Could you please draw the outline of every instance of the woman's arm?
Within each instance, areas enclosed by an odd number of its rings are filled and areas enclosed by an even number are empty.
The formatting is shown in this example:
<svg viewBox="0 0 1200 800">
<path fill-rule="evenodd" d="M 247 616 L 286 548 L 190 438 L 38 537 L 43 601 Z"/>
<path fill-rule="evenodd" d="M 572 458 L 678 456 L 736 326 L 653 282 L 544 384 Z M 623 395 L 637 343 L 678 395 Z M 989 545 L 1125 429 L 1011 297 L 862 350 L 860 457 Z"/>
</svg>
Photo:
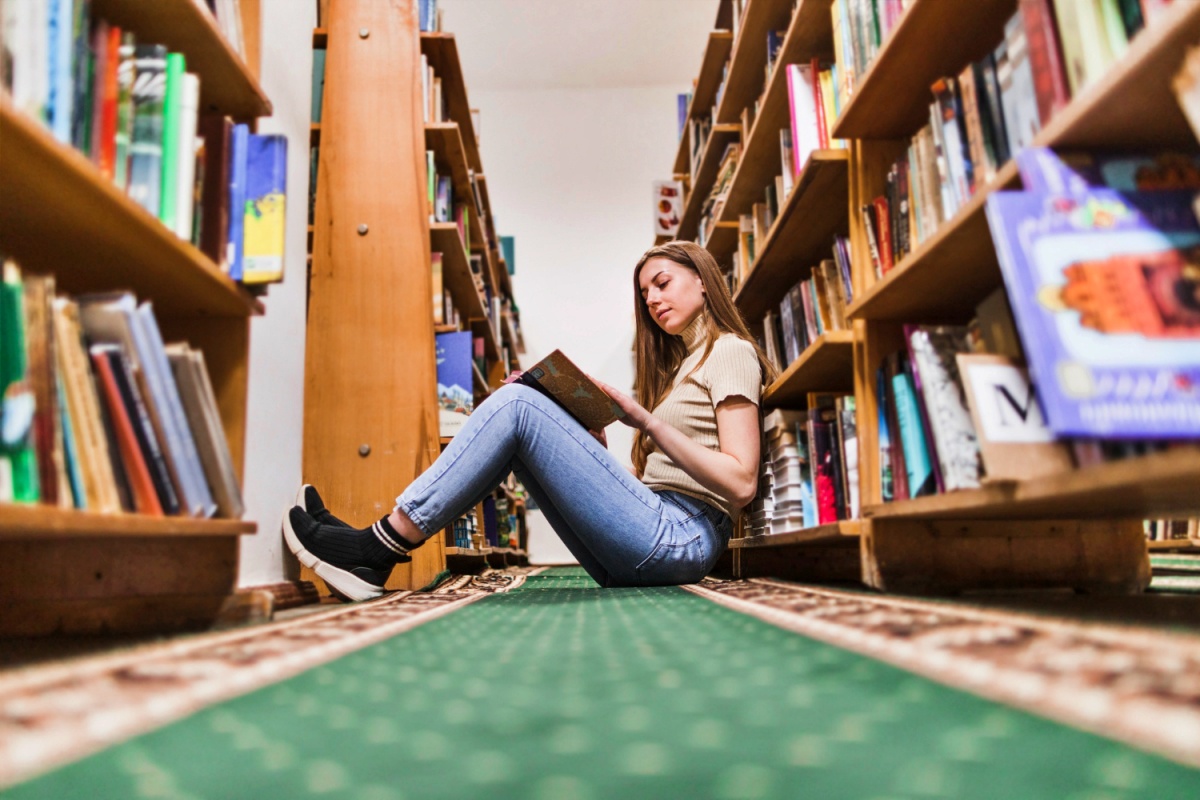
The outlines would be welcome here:
<svg viewBox="0 0 1200 800">
<path fill-rule="evenodd" d="M 701 485 L 722 497 L 738 510 L 749 504 L 757 492 L 760 451 L 759 410 L 748 398 L 732 396 L 720 402 L 715 409 L 720 450 L 715 452 L 696 442 L 669 424 L 660 420 L 631 398 L 601 382 L 597 382 L 627 414 L 623 422 L 647 434 L 667 457 Z"/>
</svg>

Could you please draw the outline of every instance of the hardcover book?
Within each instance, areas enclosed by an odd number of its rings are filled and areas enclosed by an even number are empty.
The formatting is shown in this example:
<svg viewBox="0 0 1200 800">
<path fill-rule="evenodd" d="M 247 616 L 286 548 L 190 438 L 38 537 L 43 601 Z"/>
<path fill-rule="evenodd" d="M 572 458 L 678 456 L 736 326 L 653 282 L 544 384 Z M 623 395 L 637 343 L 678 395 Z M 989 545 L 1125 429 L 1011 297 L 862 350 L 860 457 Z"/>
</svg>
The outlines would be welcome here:
<svg viewBox="0 0 1200 800">
<path fill-rule="evenodd" d="M 1056 435 L 1107 438 L 1193 438 L 1200 434 L 1200 226 L 1191 210 L 1191 192 L 1121 192 L 1095 188 L 1075 197 L 1026 192 L 999 192 L 987 198 L 987 214 L 1014 314 L 1051 429 Z"/>
<path fill-rule="evenodd" d="M 600 431 L 616 420 L 623 418 L 625 414 L 606 393 L 559 350 L 555 350 L 521 375 L 516 381 L 530 387 L 553 399 L 588 430 Z"/>
<path fill-rule="evenodd" d="M 247 143 L 246 172 L 243 232 L 243 269 L 241 277 L 246 284 L 258 284 L 282 281 L 286 224 L 286 208 L 287 138 L 282 135 L 266 135 L 250 134 Z"/>
<path fill-rule="evenodd" d="M 958 326 L 905 326 L 905 335 L 909 342 L 917 388 L 924 410 L 945 492 L 979 487 L 979 451 L 975 430 L 968 412 L 955 356 L 968 351 L 966 329 Z"/>
<path fill-rule="evenodd" d="M 474 407 L 472 356 L 473 352 L 472 333 L 467 331 L 436 334 L 436 363 L 440 437 L 453 436 L 460 430 Z"/>
</svg>

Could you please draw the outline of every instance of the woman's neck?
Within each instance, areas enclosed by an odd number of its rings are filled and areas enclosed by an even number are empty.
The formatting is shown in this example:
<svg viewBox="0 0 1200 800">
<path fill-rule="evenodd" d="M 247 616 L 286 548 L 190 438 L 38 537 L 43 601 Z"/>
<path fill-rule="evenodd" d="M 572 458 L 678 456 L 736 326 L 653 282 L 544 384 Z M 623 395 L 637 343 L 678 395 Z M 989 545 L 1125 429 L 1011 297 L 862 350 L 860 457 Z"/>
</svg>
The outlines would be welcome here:
<svg viewBox="0 0 1200 800">
<path fill-rule="evenodd" d="M 689 354 L 693 353 L 706 341 L 707 335 L 707 326 L 704 313 L 700 312 L 692 321 L 680 334 Z"/>
</svg>

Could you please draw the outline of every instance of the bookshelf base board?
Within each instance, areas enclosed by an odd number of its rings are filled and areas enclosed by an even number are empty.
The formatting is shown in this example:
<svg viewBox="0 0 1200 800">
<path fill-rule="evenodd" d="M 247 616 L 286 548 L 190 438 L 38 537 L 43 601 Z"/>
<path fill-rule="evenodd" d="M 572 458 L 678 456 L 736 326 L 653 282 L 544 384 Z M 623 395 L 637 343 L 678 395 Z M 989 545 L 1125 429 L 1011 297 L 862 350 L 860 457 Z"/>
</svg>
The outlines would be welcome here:
<svg viewBox="0 0 1200 800">
<path fill-rule="evenodd" d="M 1148 587 L 1151 574 L 1146 542 L 1141 523 L 1135 520 L 1074 521 L 1062 520 L 985 521 L 981 520 L 873 520 L 863 539 L 863 577 L 868 586 L 884 591 L 909 594 L 955 594 L 964 592 L 1023 589 L 1066 589 L 1099 594 L 1136 594 Z"/>
<path fill-rule="evenodd" d="M 207 629 L 220 619 L 228 599 L 234 594 L 238 567 L 239 537 L 201 537 L 175 536 L 158 538 L 99 537 L 86 540 L 58 539 L 0 541 L 0 636 L 30 636 L 151 633 Z"/>
<path fill-rule="evenodd" d="M 800 581 L 862 583 L 862 562 L 858 537 L 846 537 L 844 542 L 756 548 L 731 548 L 734 578 L 743 579 L 763 577 Z"/>
</svg>

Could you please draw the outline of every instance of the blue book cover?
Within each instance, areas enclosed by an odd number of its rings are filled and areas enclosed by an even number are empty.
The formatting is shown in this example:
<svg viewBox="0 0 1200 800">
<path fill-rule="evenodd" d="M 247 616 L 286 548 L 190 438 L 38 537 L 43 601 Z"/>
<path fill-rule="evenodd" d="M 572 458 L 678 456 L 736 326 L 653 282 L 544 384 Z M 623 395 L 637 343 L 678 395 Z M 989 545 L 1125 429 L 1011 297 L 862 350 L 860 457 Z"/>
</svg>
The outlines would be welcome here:
<svg viewBox="0 0 1200 800">
<path fill-rule="evenodd" d="M 507 269 L 509 275 L 515 275 L 515 241 L 513 236 L 499 236 L 500 241 L 502 256 L 506 263 Z"/>
<path fill-rule="evenodd" d="M 470 331 L 436 334 L 436 362 L 440 436 L 453 436 L 463 425 L 473 409 L 473 371 L 472 367 L 473 335 Z"/>
<path fill-rule="evenodd" d="M 48 22 L 48 37 L 49 79 L 48 84 L 47 121 L 55 138 L 65 144 L 72 145 L 72 133 L 74 90 L 73 81 L 74 31 L 74 10 L 72 0 L 51 0 L 47 16 Z"/>
<path fill-rule="evenodd" d="M 1164 439 L 1200 437 L 1200 226 L 1191 208 L 1192 192 L 1120 192 L 1109 189 L 1093 189 L 1073 197 L 1029 192 L 999 192 L 988 197 L 986 211 L 1007 292 L 1050 429 L 1059 437 Z"/>
<path fill-rule="evenodd" d="M 283 277 L 286 224 L 287 164 L 287 138 L 282 135 L 267 135 L 249 134 L 247 143 L 243 233 L 243 258 L 242 281 L 248 285 L 282 281 Z"/>
<path fill-rule="evenodd" d="M 244 124 L 237 124 L 233 130 L 230 163 L 229 208 L 229 223 L 226 259 L 229 276 L 235 280 L 242 280 L 244 268 L 244 232 L 247 183 L 248 151 L 250 134 L 249 127 Z"/>
<path fill-rule="evenodd" d="M 312 82 L 311 123 L 320 123 L 322 118 L 323 98 L 323 93 L 325 78 L 326 48 L 313 49 Z"/>
<path fill-rule="evenodd" d="M 912 379 L 906 368 L 892 377 L 892 388 L 895 398 L 901 444 L 903 451 L 910 499 L 936 493 L 937 485 L 931 458 Z"/>
<path fill-rule="evenodd" d="M 688 111 L 692 97 L 691 93 L 681 93 L 677 95 L 678 113 L 678 130 L 677 134 L 678 138 L 682 138 L 687 124 Z"/>
</svg>

